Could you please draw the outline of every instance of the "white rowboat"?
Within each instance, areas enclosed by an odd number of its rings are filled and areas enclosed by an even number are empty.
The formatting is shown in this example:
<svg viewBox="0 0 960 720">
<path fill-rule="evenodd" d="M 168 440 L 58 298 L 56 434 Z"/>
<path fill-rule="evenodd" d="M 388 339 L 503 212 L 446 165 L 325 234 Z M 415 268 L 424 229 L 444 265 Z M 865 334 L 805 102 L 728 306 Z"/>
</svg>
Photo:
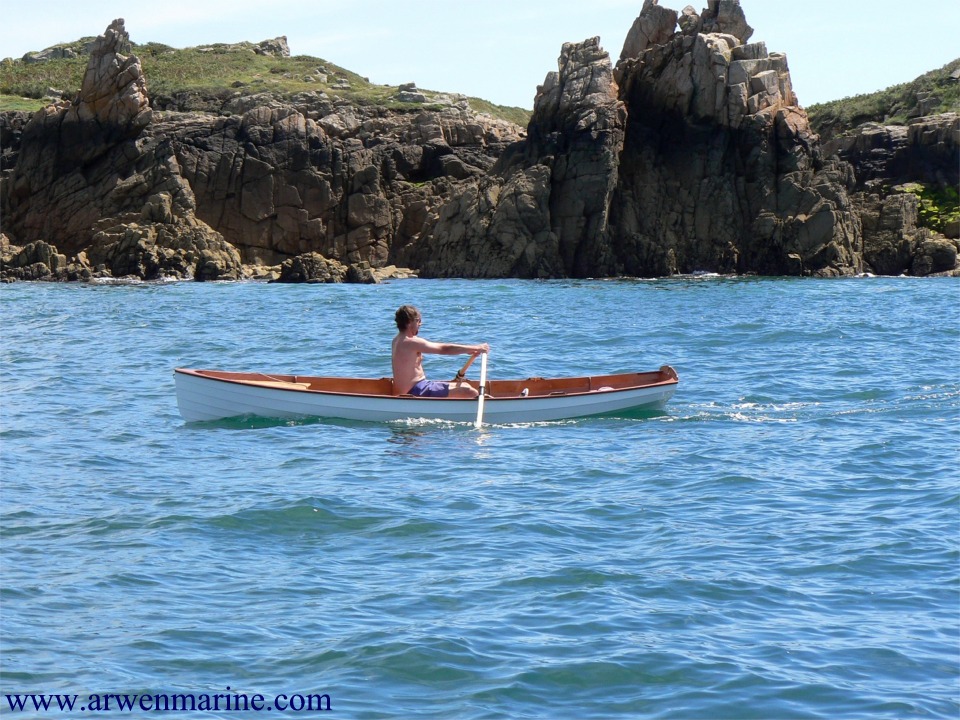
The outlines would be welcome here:
<svg viewBox="0 0 960 720">
<path fill-rule="evenodd" d="M 478 419 L 478 400 L 394 395 L 392 378 L 372 379 L 271 374 L 178 368 L 174 372 L 177 401 L 180 413 L 187 422 L 211 421 L 234 417 L 293 418 L 321 417 L 365 421 L 390 421 L 412 419 L 430 419 L 471 423 Z M 656 371 L 551 379 L 533 377 L 522 380 L 487 380 L 483 421 L 494 424 L 558 420 L 586 416 L 620 414 L 661 408 L 674 393 L 678 383 L 677 373 L 668 365 Z"/>
</svg>

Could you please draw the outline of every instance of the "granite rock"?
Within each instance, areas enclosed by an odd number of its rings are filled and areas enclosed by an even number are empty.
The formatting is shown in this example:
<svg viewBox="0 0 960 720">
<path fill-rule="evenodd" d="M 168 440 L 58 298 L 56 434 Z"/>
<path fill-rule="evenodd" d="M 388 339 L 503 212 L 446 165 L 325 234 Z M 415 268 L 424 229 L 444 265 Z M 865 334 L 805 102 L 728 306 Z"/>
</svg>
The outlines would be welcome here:
<svg viewBox="0 0 960 720">
<path fill-rule="evenodd" d="M 656 276 L 699 271 L 828 276 L 863 272 L 948 274 L 955 244 L 918 228 L 910 199 L 883 189 L 890 180 L 956 183 L 957 118 L 924 118 L 903 129 L 871 127 L 835 146 L 822 147 L 794 93 L 786 57 L 750 40 L 753 33 L 737 0 L 711 0 L 700 13 L 688 6 L 679 13 L 646 0 L 615 65 L 596 37 L 562 46 L 557 69 L 545 76 L 527 129 L 473 111 L 462 98 L 402 109 L 356 105 L 312 91 L 286 98 L 231 89 L 205 94 L 188 91 L 152 98 L 120 19 L 92 44 L 82 90 L 71 100 L 58 100 L 32 116 L 0 113 L 0 149 L 5 169 L 0 184 L 4 235 L 3 274 L 8 279 L 88 279 L 102 275 L 201 279 L 274 278 L 286 281 L 376 281 L 388 267 L 416 268 L 423 276 L 520 277 Z M 243 48 L 252 52 L 289 55 L 284 37 Z M 411 82 L 401 92 L 420 93 Z"/>
</svg>

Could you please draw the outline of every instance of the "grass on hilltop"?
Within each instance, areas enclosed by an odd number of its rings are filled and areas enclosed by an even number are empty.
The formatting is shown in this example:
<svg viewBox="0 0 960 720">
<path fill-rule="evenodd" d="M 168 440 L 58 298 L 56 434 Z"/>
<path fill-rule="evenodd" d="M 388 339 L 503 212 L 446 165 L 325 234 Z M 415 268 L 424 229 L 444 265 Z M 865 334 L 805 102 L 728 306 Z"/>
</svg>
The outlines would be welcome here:
<svg viewBox="0 0 960 720">
<path fill-rule="evenodd" d="M 133 53 L 140 58 L 151 98 L 186 92 L 221 97 L 225 91 L 249 94 L 269 92 L 281 97 L 290 97 L 306 91 L 318 91 L 362 105 L 373 105 L 412 110 L 425 108 L 423 104 L 401 103 L 393 99 L 398 87 L 373 84 L 368 79 L 319 58 L 303 55 L 280 57 L 255 54 L 250 43 L 224 44 L 178 49 L 157 43 L 133 44 Z M 812 125 L 825 141 L 849 131 L 866 122 L 905 124 L 911 119 L 923 115 L 960 110 L 960 82 L 950 75 L 960 67 L 959 58 L 940 69 L 928 73 L 911 82 L 893 86 L 884 90 L 806 107 Z M 57 45 L 76 51 L 78 57 L 37 63 L 8 60 L 0 63 L 0 110 L 36 110 L 48 103 L 52 91 L 63 91 L 70 97 L 79 89 L 87 62 L 86 48 L 94 38 L 83 38 L 74 42 Z M 526 127 L 531 113 L 522 108 L 500 106 L 478 98 L 467 98 L 473 109 Z M 438 92 L 419 90 L 426 95 L 428 100 Z"/>
<path fill-rule="evenodd" d="M 319 58 L 303 55 L 284 57 L 255 54 L 250 43 L 232 45 L 220 44 L 182 49 L 177 49 L 158 43 L 132 44 L 132 52 L 140 59 L 150 97 L 188 92 L 203 95 L 221 95 L 225 91 L 252 94 L 268 92 L 284 98 L 308 91 L 323 91 L 332 97 L 345 99 L 360 105 L 373 105 L 412 110 L 430 108 L 430 99 L 443 93 L 419 89 L 427 98 L 427 104 L 402 103 L 393 99 L 399 87 L 374 84 L 357 74 Z M 37 110 L 47 104 L 53 91 L 65 92 L 71 98 L 80 88 L 88 59 L 86 48 L 94 38 L 83 38 L 77 41 L 56 46 L 74 50 L 79 56 L 36 63 L 8 60 L 0 61 L 0 110 Z M 529 120 L 530 112 L 522 108 L 500 106 L 478 98 L 467 98 L 472 109 L 525 126 Z"/>
<path fill-rule="evenodd" d="M 913 118 L 940 113 L 960 111 L 960 82 L 951 76 L 960 66 L 960 58 L 937 70 L 929 72 L 910 82 L 896 85 L 874 93 L 864 94 L 809 106 L 806 110 L 812 125 L 824 141 L 848 132 L 867 122 L 873 122 L 888 125 L 905 125 Z"/>
</svg>

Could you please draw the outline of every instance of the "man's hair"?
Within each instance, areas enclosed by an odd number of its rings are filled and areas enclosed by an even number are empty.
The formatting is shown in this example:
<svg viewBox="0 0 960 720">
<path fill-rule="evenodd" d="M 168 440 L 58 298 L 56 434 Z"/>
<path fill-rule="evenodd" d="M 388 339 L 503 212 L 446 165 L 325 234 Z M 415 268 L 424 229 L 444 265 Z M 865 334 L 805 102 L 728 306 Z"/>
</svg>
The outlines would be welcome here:
<svg viewBox="0 0 960 720">
<path fill-rule="evenodd" d="M 411 305 L 402 305 L 397 311 L 395 315 L 395 320 L 398 328 L 401 332 L 406 330 L 407 326 L 413 321 L 420 316 L 420 314 L 417 308 Z"/>
</svg>

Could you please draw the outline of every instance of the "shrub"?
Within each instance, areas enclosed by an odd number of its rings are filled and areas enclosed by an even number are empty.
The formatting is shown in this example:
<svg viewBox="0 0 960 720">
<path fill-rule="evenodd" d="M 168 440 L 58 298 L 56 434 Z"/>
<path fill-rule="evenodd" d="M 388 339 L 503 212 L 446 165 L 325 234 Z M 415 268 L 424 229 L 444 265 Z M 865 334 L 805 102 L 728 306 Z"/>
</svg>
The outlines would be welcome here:
<svg viewBox="0 0 960 720">
<path fill-rule="evenodd" d="M 920 183 L 909 183 L 893 187 L 893 191 L 906 192 L 917 196 L 919 201 L 919 225 L 942 233 L 948 225 L 960 221 L 960 194 L 955 187 L 936 188 L 927 186 Z"/>
<path fill-rule="evenodd" d="M 900 125 L 908 123 L 912 118 L 955 110 L 960 103 L 960 83 L 950 75 L 960 67 L 960 58 L 937 70 L 925 74 L 911 82 L 893 86 L 875 93 L 859 95 L 825 103 L 812 105 L 806 109 L 812 125 L 824 142 L 852 130 L 866 122 Z"/>
</svg>

